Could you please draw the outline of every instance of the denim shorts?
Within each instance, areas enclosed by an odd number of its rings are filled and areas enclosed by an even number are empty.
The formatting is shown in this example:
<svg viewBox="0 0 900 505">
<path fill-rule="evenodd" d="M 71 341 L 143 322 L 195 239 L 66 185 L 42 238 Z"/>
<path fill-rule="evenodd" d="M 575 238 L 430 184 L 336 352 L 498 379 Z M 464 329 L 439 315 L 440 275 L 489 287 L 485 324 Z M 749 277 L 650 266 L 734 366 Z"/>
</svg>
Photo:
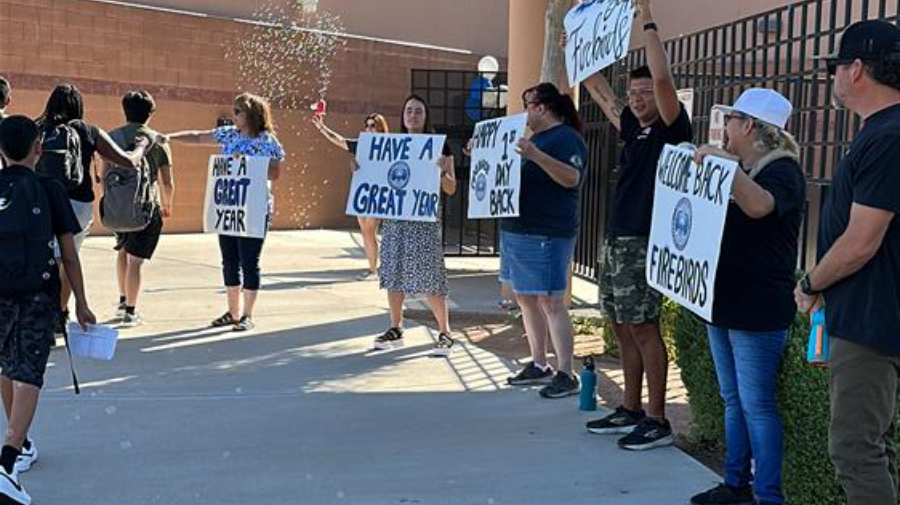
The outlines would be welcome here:
<svg viewBox="0 0 900 505">
<path fill-rule="evenodd" d="M 568 265 L 573 255 L 576 239 L 513 233 L 502 231 L 500 241 L 500 281 L 509 285 L 513 292 L 520 295 L 558 296 L 566 293 L 568 278 Z"/>
</svg>

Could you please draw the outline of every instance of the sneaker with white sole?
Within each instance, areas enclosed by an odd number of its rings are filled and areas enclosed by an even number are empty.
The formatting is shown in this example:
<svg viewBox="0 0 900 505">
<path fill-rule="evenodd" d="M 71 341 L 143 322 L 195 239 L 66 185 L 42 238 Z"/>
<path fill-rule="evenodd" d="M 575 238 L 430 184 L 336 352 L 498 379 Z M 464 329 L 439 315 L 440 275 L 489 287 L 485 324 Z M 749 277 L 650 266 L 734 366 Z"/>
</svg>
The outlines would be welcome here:
<svg viewBox="0 0 900 505">
<path fill-rule="evenodd" d="M 550 384 L 546 386 L 539 391 L 539 395 L 544 398 L 553 399 L 563 398 L 580 394 L 580 388 L 578 378 L 561 371 L 557 371 Z"/>
<path fill-rule="evenodd" d="M 29 448 L 27 449 L 23 447 L 20 454 L 17 459 L 15 465 L 15 472 L 19 474 L 26 472 L 31 469 L 31 468 L 38 459 L 38 450 L 33 440 L 28 439 L 29 444 Z"/>
<path fill-rule="evenodd" d="M 373 348 L 377 350 L 386 350 L 405 346 L 404 345 L 403 332 L 400 328 L 393 327 L 388 329 L 385 333 L 375 339 Z"/>
<path fill-rule="evenodd" d="M 15 470 L 10 476 L 4 468 L 0 467 L 0 503 L 12 505 L 30 505 L 31 498 L 19 481 L 18 474 Z"/>
<path fill-rule="evenodd" d="M 124 319 L 125 316 L 127 311 L 126 310 L 126 305 L 123 301 L 122 303 L 118 303 L 116 306 L 115 317 L 119 319 Z"/>
<path fill-rule="evenodd" d="M 437 341 L 433 347 L 432 352 L 432 356 L 437 357 L 449 357 L 454 350 L 455 342 L 448 334 L 442 333 L 439 336 Z"/>
<path fill-rule="evenodd" d="M 619 440 L 618 443 L 619 447 L 626 450 L 641 451 L 673 445 L 675 441 L 675 436 L 668 420 L 659 421 L 650 417 L 645 417 L 638 424 L 632 432 Z"/>
<path fill-rule="evenodd" d="M 513 386 L 547 385 L 551 382 L 554 376 L 554 371 L 549 365 L 545 367 L 541 367 L 532 362 L 530 362 L 514 376 L 507 378 L 507 384 Z"/>
<path fill-rule="evenodd" d="M 143 318 L 138 312 L 130 313 L 126 313 L 122 319 L 121 326 L 125 328 L 133 328 L 142 325 L 144 322 Z"/>
<path fill-rule="evenodd" d="M 589 432 L 602 435 L 613 434 L 628 434 L 632 432 L 646 415 L 643 410 L 639 411 L 633 411 L 629 410 L 623 406 L 619 406 L 613 413 L 599 419 L 587 422 L 586 427 Z"/>
</svg>

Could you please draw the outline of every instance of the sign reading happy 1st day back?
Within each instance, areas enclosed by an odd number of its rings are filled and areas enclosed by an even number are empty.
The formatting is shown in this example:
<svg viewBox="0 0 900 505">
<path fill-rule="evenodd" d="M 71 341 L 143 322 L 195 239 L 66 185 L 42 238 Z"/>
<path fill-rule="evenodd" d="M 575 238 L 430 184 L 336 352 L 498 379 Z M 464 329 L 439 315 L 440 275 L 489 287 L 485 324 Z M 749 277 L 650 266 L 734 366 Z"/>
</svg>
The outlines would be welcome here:
<svg viewBox="0 0 900 505">
<path fill-rule="evenodd" d="M 355 157 L 359 166 L 353 176 L 346 211 L 350 215 L 395 220 L 436 222 L 438 218 L 440 199 L 440 169 L 437 161 L 441 157 L 446 136 L 442 135 L 408 134 L 374 134 L 364 133 L 360 137 Z"/>
<path fill-rule="evenodd" d="M 567 44 L 565 50 L 567 71 L 569 84 L 574 86 L 594 74 L 625 57 L 629 49 L 634 13 L 633 0 L 585 0 L 567 13 L 564 21 L 567 37 Z"/>
<path fill-rule="evenodd" d="M 476 124 L 472 139 L 472 144 L 468 215 L 470 219 L 498 218 L 519 216 L 519 202 L 521 174 L 521 156 L 516 149 L 516 144 L 524 135 L 528 115 L 523 113 L 507 117 L 483 121 Z"/>
<path fill-rule="evenodd" d="M 695 163 L 693 150 L 666 145 L 660 157 L 657 168 L 652 222 L 646 264 L 646 278 L 649 285 L 706 320 L 712 321 L 715 280 L 724 229 L 734 176 L 738 166 L 736 162 L 711 156 L 705 157 L 701 167 Z"/>
</svg>

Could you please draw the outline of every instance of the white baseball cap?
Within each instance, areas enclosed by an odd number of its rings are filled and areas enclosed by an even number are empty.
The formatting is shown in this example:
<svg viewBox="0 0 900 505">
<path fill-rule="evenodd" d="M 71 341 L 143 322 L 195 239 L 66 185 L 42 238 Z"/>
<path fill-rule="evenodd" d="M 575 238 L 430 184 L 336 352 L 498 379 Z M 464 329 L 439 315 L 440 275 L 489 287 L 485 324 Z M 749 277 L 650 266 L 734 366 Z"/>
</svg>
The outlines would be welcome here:
<svg viewBox="0 0 900 505">
<path fill-rule="evenodd" d="M 735 102 L 733 106 L 715 105 L 726 114 L 734 112 L 740 113 L 784 130 L 792 112 L 793 108 L 790 102 L 778 92 L 767 88 L 751 88 L 744 91 Z"/>
</svg>

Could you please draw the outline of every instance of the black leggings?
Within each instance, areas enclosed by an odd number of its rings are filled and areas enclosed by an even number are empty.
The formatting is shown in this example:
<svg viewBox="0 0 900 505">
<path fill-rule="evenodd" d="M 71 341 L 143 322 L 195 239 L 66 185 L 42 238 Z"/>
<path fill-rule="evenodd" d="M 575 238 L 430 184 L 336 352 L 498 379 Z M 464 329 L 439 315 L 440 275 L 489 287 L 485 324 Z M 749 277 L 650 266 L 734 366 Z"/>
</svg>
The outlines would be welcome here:
<svg viewBox="0 0 900 505">
<path fill-rule="evenodd" d="M 234 287 L 241 286 L 241 274 L 243 274 L 243 289 L 257 291 L 260 287 L 260 269 L 259 265 L 261 252 L 264 243 L 263 239 L 219 235 L 219 245 L 222 257 L 222 265 L 225 287 Z"/>
</svg>

